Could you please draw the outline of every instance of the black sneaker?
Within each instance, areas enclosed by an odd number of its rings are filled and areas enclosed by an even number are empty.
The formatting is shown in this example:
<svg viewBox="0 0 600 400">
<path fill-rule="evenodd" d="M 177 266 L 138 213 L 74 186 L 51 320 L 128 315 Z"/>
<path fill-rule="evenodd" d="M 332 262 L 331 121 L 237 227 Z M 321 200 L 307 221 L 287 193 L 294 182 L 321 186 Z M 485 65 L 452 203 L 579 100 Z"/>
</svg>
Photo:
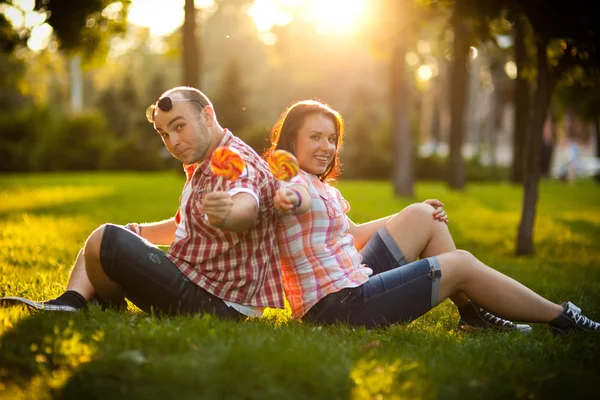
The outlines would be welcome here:
<svg viewBox="0 0 600 400">
<path fill-rule="evenodd" d="M 507 332 L 510 331 L 517 331 L 526 334 L 533 332 L 531 326 L 524 324 L 517 324 L 505 319 L 496 316 L 488 312 L 484 309 L 471 302 L 472 307 L 468 311 L 468 316 L 461 313 L 461 317 L 458 323 L 458 329 L 473 332 L 485 329 L 490 329 Z"/>
<path fill-rule="evenodd" d="M 56 311 L 77 312 L 80 310 L 76 308 L 68 305 L 55 304 L 52 300 L 48 301 L 33 301 L 29 299 L 18 297 L 6 297 L 4 298 L 0 298 L 0 307 L 17 306 L 25 306 L 31 309 L 45 311 Z"/>
<path fill-rule="evenodd" d="M 570 302 L 561 304 L 564 308 L 560 315 L 549 323 L 549 327 L 552 332 L 556 334 L 566 334 L 572 331 L 585 331 L 600 332 L 600 324 L 591 320 L 582 314 L 581 313 L 581 309 Z"/>
</svg>

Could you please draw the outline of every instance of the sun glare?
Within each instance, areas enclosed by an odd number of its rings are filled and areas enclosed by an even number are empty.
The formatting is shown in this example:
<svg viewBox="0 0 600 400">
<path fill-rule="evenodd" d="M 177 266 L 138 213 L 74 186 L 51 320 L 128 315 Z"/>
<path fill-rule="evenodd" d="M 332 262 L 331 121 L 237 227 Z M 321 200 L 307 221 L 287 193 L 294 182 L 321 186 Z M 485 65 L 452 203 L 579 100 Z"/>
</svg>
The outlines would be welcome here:
<svg viewBox="0 0 600 400">
<path fill-rule="evenodd" d="M 314 26 L 317 33 L 340 35 L 350 34 L 358 30 L 365 14 L 368 0 L 255 0 L 247 12 L 254 21 L 265 42 L 272 44 L 277 40 L 270 31 L 275 26 L 283 26 L 288 24 L 294 19 L 301 20 Z M 128 22 L 143 27 L 149 28 L 152 35 L 156 37 L 169 35 L 182 25 L 184 18 L 184 0 L 132 0 L 128 11 Z M 5 4 L 0 4 L 0 11 L 16 27 L 27 27 L 33 30 L 28 45 L 32 50 L 39 50 L 45 48 L 50 41 L 51 29 L 49 25 L 43 23 L 45 19 L 44 15 L 33 12 L 34 0 L 15 0 L 12 6 Z M 215 0 L 195 0 L 195 4 L 205 10 L 213 10 L 216 6 Z M 110 15 L 113 10 L 112 5 L 105 8 L 106 16 Z"/>
<path fill-rule="evenodd" d="M 418 80 L 422 82 L 426 82 L 430 80 L 433 76 L 433 70 L 429 65 L 425 64 L 423 64 L 418 68 L 417 72 L 417 76 Z"/>
<path fill-rule="evenodd" d="M 368 0 L 256 0 L 249 10 L 249 15 L 253 18 L 258 30 L 264 32 L 277 25 L 282 26 L 287 25 L 294 18 L 307 22 L 313 25 L 318 32 L 324 34 L 349 34 L 355 31 L 358 27 L 364 14 Z"/>
<path fill-rule="evenodd" d="M 152 34 L 160 36 L 170 34 L 182 24 L 184 19 L 184 15 L 183 0 L 135 0 L 131 2 L 128 14 L 128 21 L 133 24 L 150 28 Z"/>
<path fill-rule="evenodd" d="M 326 34 L 348 34 L 356 31 L 365 12 L 367 0 L 313 0 L 307 3 L 308 9 L 308 15 L 314 22 L 318 32 Z"/>
<path fill-rule="evenodd" d="M 264 32 L 268 31 L 275 25 L 283 26 L 291 22 L 291 15 L 287 12 L 275 2 L 272 0 L 255 0 L 254 4 L 249 8 L 248 13 L 253 19 L 259 31 Z M 289 5 L 294 7 L 301 3 L 294 4 L 284 3 L 282 1 L 280 5 L 286 6 Z"/>
</svg>

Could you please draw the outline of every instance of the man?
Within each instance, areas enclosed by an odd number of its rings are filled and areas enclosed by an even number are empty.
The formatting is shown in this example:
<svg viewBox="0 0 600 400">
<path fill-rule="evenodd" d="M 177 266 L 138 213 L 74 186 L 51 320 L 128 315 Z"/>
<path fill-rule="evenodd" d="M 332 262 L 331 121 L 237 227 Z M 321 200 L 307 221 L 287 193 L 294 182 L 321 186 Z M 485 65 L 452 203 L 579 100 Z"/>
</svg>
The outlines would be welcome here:
<svg viewBox="0 0 600 400">
<path fill-rule="evenodd" d="M 266 164 L 249 146 L 219 125 L 212 104 L 201 91 L 188 87 L 176 87 L 164 93 L 155 104 L 149 107 L 146 114 L 171 154 L 183 162 L 187 177 L 176 216 L 162 222 L 143 224 L 130 223 L 123 227 L 111 224 L 102 225 L 91 234 L 78 255 L 65 293 L 56 299 L 40 302 L 19 298 L 0 298 L 0 304 L 25 304 L 33 308 L 49 310 L 76 311 L 84 307 L 89 300 L 95 297 L 102 303 L 120 305 L 127 298 L 143 310 L 155 309 L 169 314 L 211 312 L 223 317 L 239 318 L 262 315 L 264 307 L 284 308 L 276 234 L 277 215 L 272 203 L 277 185 Z M 210 168 L 211 156 L 214 150 L 222 146 L 236 147 L 246 162 L 246 168 L 237 180 L 229 181 L 215 175 Z M 171 245 L 167 254 L 155 245 Z"/>
</svg>

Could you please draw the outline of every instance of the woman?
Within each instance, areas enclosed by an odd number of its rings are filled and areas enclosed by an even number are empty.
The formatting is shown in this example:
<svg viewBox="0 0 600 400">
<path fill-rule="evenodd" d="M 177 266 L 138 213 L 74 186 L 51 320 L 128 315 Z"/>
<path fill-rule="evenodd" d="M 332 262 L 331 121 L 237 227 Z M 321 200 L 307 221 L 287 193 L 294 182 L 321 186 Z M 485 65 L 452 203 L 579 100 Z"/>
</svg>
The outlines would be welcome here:
<svg viewBox="0 0 600 400">
<path fill-rule="evenodd" d="M 456 304 L 460 313 L 459 327 L 465 329 L 491 328 L 528 332 L 532 329 L 527 325 L 518 325 L 494 315 L 519 321 L 544 322 L 556 333 L 566 333 L 572 330 L 588 330 L 600 332 L 600 325 L 581 314 L 581 310 L 571 303 L 558 305 L 543 298 L 516 281 L 485 265 L 468 252 L 456 249 L 446 225 L 447 218 L 440 202 L 435 199 L 409 206 L 396 215 L 358 225 L 345 216 L 350 207 L 338 190 L 329 185 L 338 178 L 340 167 L 338 152 L 343 140 L 344 127 L 341 115 L 323 103 L 308 100 L 293 103 L 281 114 L 270 135 L 272 147 L 265 153 L 266 157 L 276 149 L 285 149 L 297 157 L 302 171 L 288 186 L 281 189 L 275 195 L 275 207 L 281 214 L 278 232 L 285 292 L 291 306 L 293 317 L 324 323 L 344 322 L 354 326 L 374 327 L 410 321 L 422 315 L 448 297 Z"/>
</svg>

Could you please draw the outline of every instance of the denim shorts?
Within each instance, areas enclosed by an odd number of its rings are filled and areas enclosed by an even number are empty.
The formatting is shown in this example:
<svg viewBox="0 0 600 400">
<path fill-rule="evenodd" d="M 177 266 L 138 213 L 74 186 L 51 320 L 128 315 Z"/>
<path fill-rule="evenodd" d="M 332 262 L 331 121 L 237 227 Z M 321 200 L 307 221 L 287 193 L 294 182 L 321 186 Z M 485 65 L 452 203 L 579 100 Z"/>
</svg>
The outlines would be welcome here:
<svg viewBox="0 0 600 400">
<path fill-rule="evenodd" d="M 329 324 L 341 322 L 354 326 L 363 326 L 369 328 L 409 322 L 417 318 L 439 304 L 441 271 L 437 257 L 430 257 L 409 263 L 385 227 L 382 227 L 369 241 L 361 252 L 364 263 L 373 270 L 373 274 L 365 284 L 354 288 L 349 288 L 327 295 L 309 310 L 304 319 L 312 322 Z"/>
<path fill-rule="evenodd" d="M 166 255 L 166 253 L 146 240 L 121 226 L 106 224 L 102 239 L 100 251 L 100 262 L 105 273 L 111 280 L 120 285 L 125 297 L 141 309 L 147 312 L 153 310 L 172 315 L 180 314 L 213 313 L 222 317 L 238 319 L 245 318 L 243 314 L 225 304 L 224 301 L 208 292 L 189 280 L 173 263 Z"/>
</svg>

